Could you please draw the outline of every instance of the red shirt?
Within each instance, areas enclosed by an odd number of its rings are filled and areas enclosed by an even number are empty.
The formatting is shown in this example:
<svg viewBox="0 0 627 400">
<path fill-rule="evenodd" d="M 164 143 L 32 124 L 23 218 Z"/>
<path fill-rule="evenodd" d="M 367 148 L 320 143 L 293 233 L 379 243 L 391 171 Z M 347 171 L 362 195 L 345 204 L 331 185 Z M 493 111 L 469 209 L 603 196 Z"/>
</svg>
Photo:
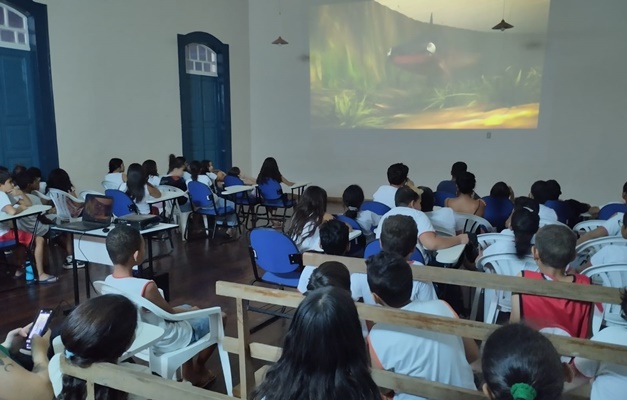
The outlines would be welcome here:
<svg viewBox="0 0 627 400">
<path fill-rule="evenodd" d="M 525 294 L 520 294 L 520 310 L 521 318 L 538 330 L 549 327 L 557 327 L 563 329 L 573 337 L 588 339 L 591 335 L 590 329 L 593 312 L 593 303 Z M 526 278 L 540 280 L 556 280 L 552 277 L 538 272 L 524 270 L 521 275 Z M 590 278 L 579 274 L 573 274 L 573 283 L 589 285 L 591 284 Z"/>
</svg>

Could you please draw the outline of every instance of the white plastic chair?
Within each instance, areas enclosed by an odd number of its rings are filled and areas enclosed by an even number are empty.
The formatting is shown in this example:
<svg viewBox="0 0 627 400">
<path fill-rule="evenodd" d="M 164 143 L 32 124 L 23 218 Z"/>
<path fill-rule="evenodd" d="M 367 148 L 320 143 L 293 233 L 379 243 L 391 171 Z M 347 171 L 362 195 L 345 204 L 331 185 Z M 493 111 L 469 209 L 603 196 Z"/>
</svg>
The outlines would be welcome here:
<svg viewBox="0 0 627 400">
<path fill-rule="evenodd" d="M 490 222 L 483 218 L 475 215 L 462 213 L 455 213 L 456 225 L 458 230 L 460 230 L 465 233 L 477 233 L 480 226 L 484 227 L 490 231 L 494 230 Z"/>
<path fill-rule="evenodd" d="M 84 190 L 79 193 L 79 197 L 83 199 L 87 198 L 86 197 L 86 195 L 90 194 L 104 196 L 104 194 L 100 192 L 92 190 Z"/>
<path fill-rule="evenodd" d="M 485 256 L 476 261 L 476 265 L 478 270 L 505 276 L 516 276 L 524 270 L 538 271 L 537 265 L 531 256 L 527 256 L 521 259 L 512 253 L 504 253 Z M 485 289 L 484 304 L 484 322 L 494 324 L 497 320 L 500 311 L 511 312 L 511 292 L 493 289 Z M 471 313 L 471 320 L 476 319 L 481 291 L 476 290 Z"/>
<path fill-rule="evenodd" d="M 542 228 L 543 226 L 550 225 L 559 225 L 567 227 L 569 229 L 571 228 L 567 225 L 558 221 L 548 220 L 544 219 L 540 219 L 539 224 L 539 228 Z"/>
<path fill-rule="evenodd" d="M 573 231 L 578 232 L 582 232 L 586 233 L 591 231 L 603 225 L 606 221 L 600 220 L 586 220 L 588 221 L 583 221 L 577 224 L 573 227 Z"/>
<path fill-rule="evenodd" d="M 600 280 L 603 286 L 617 288 L 627 288 L 627 264 L 604 264 L 589 267 L 582 272 L 582 274 L 595 280 Z M 603 313 L 602 322 L 608 326 L 627 326 L 627 321 L 621 317 L 621 308 L 620 304 L 603 304 Z"/>
<path fill-rule="evenodd" d="M 209 318 L 210 324 L 210 332 L 199 340 L 181 349 L 166 353 L 155 353 L 153 346 L 149 350 L 149 363 L 151 370 L 166 379 L 172 379 L 183 364 L 201 351 L 215 344 L 217 345 L 228 395 L 232 396 L 233 387 L 230 363 L 228 355 L 223 346 L 224 332 L 221 309 L 220 307 L 215 307 L 172 314 L 168 313 L 140 295 L 129 293 L 109 285 L 102 281 L 94 281 L 94 287 L 96 291 L 103 294 L 110 293 L 123 295 L 133 302 L 140 309 L 146 309 L 150 313 L 140 312 L 142 319 L 151 314 L 158 319 L 165 321 L 183 321 L 195 318 Z M 143 321 L 149 323 L 154 323 L 154 321 Z"/>
<path fill-rule="evenodd" d="M 110 189 L 118 190 L 117 189 L 121 186 L 118 184 L 113 182 L 107 181 L 102 181 L 101 184 L 105 190 Z"/>
<path fill-rule="evenodd" d="M 440 209 L 429 212 L 425 212 L 433 226 L 437 234 L 443 236 L 455 236 L 456 234 L 455 227 L 456 223 L 455 218 L 455 214 L 453 210 L 449 208 L 438 208 Z"/>
<path fill-rule="evenodd" d="M 52 200 L 51 198 L 38 190 L 33 190 L 32 193 L 33 195 L 37 196 L 40 200 L 48 202 L 51 202 Z"/>
<path fill-rule="evenodd" d="M 578 267 L 588 262 L 592 256 L 604 247 L 610 245 L 627 246 L 627 240 L 620 236 L 610 236 L 589 240 L 581 244 L 576 247 L 577 258 L 571 264 L 572 267 Z"/>
<path fill-rule="evenodd" d="M 505 234 L 497 233 L 488 233 L 484 234 L 478 234 L 477 239 L 480 249 L 485 250 L 489 245 L 493 244 L 498 241 L 507 240 L 511 241 L 514 237 Z"/>
<path fill-rule="evenodd" d="M 56 209 L 57 223 L 68 221 L 77 221 L 82 218 L 75 218 L 71 217 L 71 213 L 68 204 L 68 200 L 74 201 L 76 203 L 84 203 L 84 200 L 75 197 L 66 192 L 56 189 L 51 188 L 48 193 Z"/>
<path fill-rule="evenodd" d="M 178 202 L 178 198 L 168 204 L 166 204 L 166 208 L 165 212 L 167 216 L 172 212 L 174 223 L 178 224 L 181 235 L 183 241 L 185 241 L 185 233 L 189 217 L 192 211 L 182 212 Z M 158 187 L 159 191 L 164 192 L 172 192 L 177 193 L 183 196 L 188 197 L 186 193 L 179 188 L 173 186 L 167 185 L 159 185 Z M 172 211 L 171 207 L 175 207 Z"/>
</svg>

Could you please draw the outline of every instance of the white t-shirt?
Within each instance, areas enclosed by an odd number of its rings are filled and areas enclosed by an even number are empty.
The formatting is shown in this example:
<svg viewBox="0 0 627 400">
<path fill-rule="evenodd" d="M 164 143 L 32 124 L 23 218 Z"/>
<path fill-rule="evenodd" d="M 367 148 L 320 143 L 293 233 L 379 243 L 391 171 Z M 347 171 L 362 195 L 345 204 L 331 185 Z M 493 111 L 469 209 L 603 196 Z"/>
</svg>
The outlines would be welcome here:
<svg viewBox="0 0 627 400">
<path fill-rule="evenodd" d="M 592 265 L 597 265 L 619 263 L 623 263 L 627 262 L 627 246 L 609 245 L 610 246 L 605 246 L 596 253 L 591 257 L 590 261 Z"/>
<path fill-rule="evenodd" d="M 576 368 L 585 376 L 589 378 L 594 378 L 592 385 L 590 400 L 604 400 L 625 398 L 625 393 L 627 390 L 627 366 L 611 364 L 604 362 L 577 357 L 574 361 Z M 612 326 L 604 329 L 593 336 L 590 340 L 598 342 L 627 346 L 627 327 Z"/>
<path fill-rule="evenodd" d="M 606 221 L 602 226 L 607 230 L 609 236 L 621 236 L 621 230 L 624 214 L 625 213 L 617 213 Z"/>
<path fill-rule="evenodd" d="M 191 180 L 191 174 L 189 172 L 185 171 L 184 170 L 182 178 L 186 181 Z"/>
<path fill-rule="evenodd" d="M 389 324 L 377 323 L 371 330 L 368 341 L 377 358 L 372 362 L 379 364 L 386 370 L 401 374 L 472 390 L 476 390 L 472 370 L 466 359 L 463 342 L 461 337 L 404 326 L 396 326 Z M 451 318 L 459 318 L 448 304 L 439 300 L 425 302 L 415 301 L 402 308 L 402 310 L 422 313 Z M 396 393 L 394 400 L 423 399 L 420 397 L 402 393 Z"/>
<path fill-rule="evenodd" d="M 416 246 L 423 254 L 426 260 L 425 252 L 420 242 L 420 235 L 426 232 L 436 232 L 426 214 L 418 210 L 408 207 L 394 207 L 387 213 L 383 215 L 375 231 L 376 238 L 379 239 L 384 221 L 387 217 L 395 215 L 405 215 L 413 218 L 417 225 L 418 231 L 418 241 Z"/>
<path fill-rule="evenodd" d="M 368 284 L 367 278 L 367 274 L 361 273 L 353 273 L 351 276 L 351 292 L 354 299 L 363 298 L 364 303 L 370 305 L 376 305 L 372 292 Z M 412 292 L 410 296 L 410 301 L 422 301 L 420 302 L 437 300 L 438 298 L 432 283 L 430 282 L 417 281 L 413 281 Z M 417 263 L 414 265 L 422 265 Z"/>
<path fill-rule="evenodd" d="M 556 212 L 552 209 L 540 203 L 539 208 L 539 218 L 542 220 L 553 222 L 557 222 L 558 218 Z"/>
<path fill-rule="evenodd" d="M 147 184 L 144 187 L 144 196 L 142 200 L 143 201 L 137 202 L 139 201 L 134 200 L 134 202 L 137 206 L 139 213 L 145 215 L 150 214 L 150 206 L 147 202 L 147 201 L 150 197 Z M 126 183 L 122 183 L 119 189 L 120 191 L 125 192 L 126 192 L 127 188 L 127 184 Z"/>
<path fill-rule="evenodd" d="M 156 352 L 164 353 L 178 350 L 190 344 L 193 334 L 192 327 L 188 321 L 170 322 L 158 317 L 154 313 L 143 310 L 139 313 L 142 321 L 163 328 L 165 332 L 164 336 L 153 346 Z M 146 286 L 152 281 L 145 279 L 131 277 L 119 278 L 114 277 L 110 275 L 105 278 L 105 283 L 118 289 L 135 295 L 144 297 Z"/>
<path fill-rule="evenodd" d="M 10 205 L 11 207 L 14 203 L 11 199 L 7 193 L 3 192 L 0 191 L 0 215 L 6 215 L 6 213 L 2 210 L 5 206 Z M 10 231 L 11 227 L 12 226 L 8 223 L 0 223 L 0 236 L 2 236 L 6 234 Z"/>
<path fill-rule="evenodd" d="M 60 360 L 61 354 L 55 354 L 49 363 L 48 371 L 55 398 L 61 394 L 63 387 L 63 375 L 60 369 Z M 152 373 L 149 367 L 138 364 L 128 363 L 121 363 L 117 365 L 135 372 L 144 373 L 148 375 Z M 144 400 L 144 397 L 129 394 L 128 400 Z"/>
<path fill-rule="evenodd" d="M 161 177 L 159 176 L 151 175 L 149 176 L 148 177 L 148 183 L 154 186 L 154 187 L 158 187 L 161 183 Z"/>
<path fill-rule="evenodd" d="M 292 238 L 296 244 L 298 248 L 301 253 L 307 251 L 313 251 L 322 252 L 323 250 L 320 245 L 319 227 L 314 227 L 312 222 L 308 222 L 305 226 L 301 235 Z M 301 237 L 307 234 L 313 230 L 314 231 L 312 236 L 306 237 L 301 243 Z"/>
<path fill-rule="evenodd" d="M 361 228 L 362 233 L 366 232 L 370 232 L 374 230 L 374 228 L 378 226 L 382 217 L 369 210 L 365 210 L 363 211 L 359 211 L 355 220 Z"/>
<path fill-rule="evenodd" d="M 390 185 L 381 185 L 373 195 L 373 201 L 381 203 L 386 205 L 391 208 L 393 208 L 396 206 L 395 201 L 395 196 L 398 188 Z"/>
<path fill-rule="evenodd" d="M 113 183 L 114 184 L 118 187 L 123 183 L 124 183 L 123 178 L 123 173 L 119 172 L 115 172 L 113 173 L 109 173 L 105 175 L 104 180 L 104 181 Z"/>
<path fill-rule="evenodd" d="M 427 214 L 431 222 L 436 230 L 440 230 L 444 233 L 448 233 L 452 236 L 456 235 L 456 223 L 455 214 L 454 210 L 448 207 L 443 207 L 437 210 L 434 210 Z"/>
</svg>

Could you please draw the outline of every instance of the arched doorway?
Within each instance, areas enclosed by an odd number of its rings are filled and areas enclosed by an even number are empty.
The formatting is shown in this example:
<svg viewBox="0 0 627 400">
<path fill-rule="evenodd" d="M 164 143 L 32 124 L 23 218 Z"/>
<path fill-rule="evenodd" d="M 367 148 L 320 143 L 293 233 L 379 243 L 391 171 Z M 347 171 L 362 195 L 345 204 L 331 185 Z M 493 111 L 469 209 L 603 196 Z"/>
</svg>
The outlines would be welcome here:
<svg viewBox="0 0 627 400">
<path fill-rule="evenodd" d="M 229 47 L 210 34 L 200 32 L 196 32 L 185 35 L 178 35 L 179 72 L 181 105 L 183 154 L 189 160 L 212 160 L 216 167 L 222 169 L 231 168 L 231 123 L 230 100 Z"/>
<path fill-rule="evenodd" d="M 58 155 L 50 70 L 47 16 L 46 6 L 29 0 L 0 0 L 0 164 L 11 168 L 16 164 L 40 167 L 45 173 L 58 166 Z"/>
</svg>

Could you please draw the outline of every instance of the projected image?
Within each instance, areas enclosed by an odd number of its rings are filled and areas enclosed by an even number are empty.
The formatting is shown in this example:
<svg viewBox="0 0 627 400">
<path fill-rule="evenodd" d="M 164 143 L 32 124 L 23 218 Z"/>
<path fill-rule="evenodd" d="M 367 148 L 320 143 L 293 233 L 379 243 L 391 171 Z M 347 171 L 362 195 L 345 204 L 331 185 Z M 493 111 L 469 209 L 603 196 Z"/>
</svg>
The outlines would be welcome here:
<svg viewBox="0 0 627 400">
<path fill-rule="evenodd" d="M 542 75 L 550 0 L 484 0 L 365 0 L 355 2 L 325 5 L 313 8 L 310 17 L 310 74 L 312 127 L 323 129 L 349 128 L 406 129 L 488 129 L 537 128 L 540 105 Z M 504 32 L 490 29 L 503 18 L 515 27 Z"/>
</svg>

